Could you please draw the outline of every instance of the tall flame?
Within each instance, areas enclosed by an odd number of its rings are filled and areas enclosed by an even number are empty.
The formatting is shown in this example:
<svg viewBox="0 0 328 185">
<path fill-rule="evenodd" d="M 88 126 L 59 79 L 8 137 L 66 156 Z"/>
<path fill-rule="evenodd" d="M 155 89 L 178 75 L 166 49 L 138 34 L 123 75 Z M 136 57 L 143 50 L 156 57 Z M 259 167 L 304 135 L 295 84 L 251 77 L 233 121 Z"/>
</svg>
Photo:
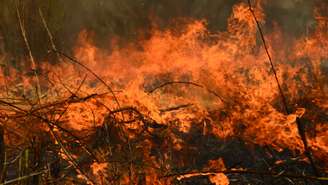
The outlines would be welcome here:
<svg viewBox="0 0 328 185">
<path fill-rule="evenodd" d="M 315 156 L 328 162 L 328 134 L 327 119 L 321 119 L 319 113 L 314 111 L 314 107 L 327 116 L 328 106 L 327 89 L 328 33 L 328 18 L 320 14 L 323 10 L 315 9 L 314 14 L 317 24 L 315 31 L 304 37 L 286 42 L 278 25 L 275 25 L 272 32 L 265 35 L 268 40 L 269 51 L 277 68 L 277 73 L 294 114 L 284 115 L 282 108 L 276 82 L 271 71 L 264 48 L 258 41 L 257 27 L 246 3 L 235 4 L 229 17 L 226 31 L 213 33 L 207 30 L 206 20 L 193 20 L 181 28 L 165 30 L 153 30 L 150 38 L 127 44 L 123 47 L 118 47 L 112 44 L 110 50 L 96 47 L 93 42 L 91 32 L 84 30 L 80 32 L 74 51 L 74 57 L 98 75 L 112 87 L 121 105 L 137 107 L 141 113 L 150 117 L 157 123 L 167 125 L 178 119 L 177 126 L 181 132 L 188 133 L 195 122 L 201 122 L 205 125 L 203 134 L 213 134 L 221 138 L 239 137 L 251 144 L 268 145 L 278 150 L 288 149 L 294 152 L 305 152 L 297 129 L 296 118 L 307 119 L 314 128 L 316 134 L 308 139 Z M 108 89 L 93 76 L 82 69 L 67 62 L 54 65 L 43 65 L 42 70 L 47 72 L 41 84 L 46 91 L 47 98 L 43 101 L 57 101 L 62 97 L 77 95 L 81 97 L 97 94 L 97 98 L 69 105 L 63 115 L 56 115 L 64 127 L 70 129 L 78 135 L 103 124 L 109 109 L 119 109 Z M 137 131 L 140 127 L 141 123 L 128 125 L 123 128 L 130 140 L 138 136 Z M 1 76 L 0 82 L 2 89 L 6 85 L 15 83 L 20 74 L 12 70 L 11 77 Z M 228 184 L 225 175 L 218 173 L 210 177 L 211 182 L 218 184 Z M 29 87 L 33 79 L 25 76 L 21 77 L 23 88 L 16 87 L 27 92 L 33 92 Z M 264 24 L 265 16 L 260 3 L 256 3 L 255 13 L 260 22 Z M 94 163 L 91 167 L 94 173 L 110 168 L 110 164 Z M 174 148 L 182 151 L 183 142 L 175 137 Z M 150 175 L 161 182 L 154 171 L 148 169 Z M 152 184 L 150 177 L 146 176 L 147 184 Z M 211 130 L 208 130 L 205 124 L 211 124 Z M 202 122 L 206 117 L 210 122 Z M 145 145 L 144 151 L 150 151 Z M 174 110 L 179 106 L 184 108 Z M 305 104 L 306 100 L 312 104 Z M 132 115 L 123 115 L 127 118 Z"/>
</svg>

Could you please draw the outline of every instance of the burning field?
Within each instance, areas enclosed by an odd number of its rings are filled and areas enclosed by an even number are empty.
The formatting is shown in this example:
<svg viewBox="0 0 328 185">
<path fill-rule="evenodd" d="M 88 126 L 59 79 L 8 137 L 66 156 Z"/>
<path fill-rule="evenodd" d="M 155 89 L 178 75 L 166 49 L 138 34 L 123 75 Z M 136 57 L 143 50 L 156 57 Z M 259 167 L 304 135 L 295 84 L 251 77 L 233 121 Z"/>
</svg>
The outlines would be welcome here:
<svg viewBox="0 0 328 185">
<path fill-rule="evenodd" d="M 317 1 L 311 9 L 312 26 L 303 25 L 308 32 L 291 36 L 285 33 L 285 28 L 276 21 L 270 21 L 265 8 L 274 2 L 264 0 L 248 1 L 234 1 L 225 22 L 226 28 L 219 30 L 212 30 L 210 20 L 185 16 L 169 18 L 170 24 L 150 11 L 146 15 L 150 23 L 147 32 L 136 28 L 134 40 L 125 39 L 126 35 L 102 36 L 107 44 L 99 44 L 100 33 L 90 28 L 80 28 L 70 50 L 60 45 L 67 38 L 59 38 L 43 8 L 34 7 L 34 11 L 45 36 L 46 49 L 33 45 L 33 38 L 24 14 L 25 3 L 17 3 L 12 8 L 17 32 L 23 47 L 23 56 L 10 60 L 16 52 L 5 51 L 10 47 L 5 29 L 1 29 L 0 52 L 0 184 L 81 184 L 178 185 L 218 185 L 273 184 L 318 185 L 328 183 L 328 4 L 324 1 Z M 43 52 L 44 57 L 36 56 L 36 48 Z M 296 4 L 303 1 L 287 1 Z"/>
</svg>

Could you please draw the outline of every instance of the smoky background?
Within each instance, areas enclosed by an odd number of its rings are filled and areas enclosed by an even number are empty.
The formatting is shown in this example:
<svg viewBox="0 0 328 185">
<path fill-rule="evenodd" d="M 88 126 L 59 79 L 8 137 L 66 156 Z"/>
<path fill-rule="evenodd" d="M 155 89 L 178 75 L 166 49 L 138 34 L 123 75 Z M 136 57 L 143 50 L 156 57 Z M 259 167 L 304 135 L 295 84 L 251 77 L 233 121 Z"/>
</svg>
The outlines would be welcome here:
<svg viewBox="0 0 328 185">
<path fill-rule="evenodd" d="M 48 24 L 49 28 L 53 35 L 58 48 L 66 52 L 70 53 L 76 41 L 78 34 L 81 30 L 86 30 L 92 32 L 96 46 L 110 48 L 109 43 L 112 38 L 119 38 L 118 45 L 128 42 L 132 42 L 137 39 L 149 37 L 151 30 L 154 25 L 159 29 L 166 29 L 175 25 L 179 25 L 181 22 L 174 20 L 192 20 L 199 19 L 207 21 L 209 30 L 214 32 L 225 30 L 227 23 L 227 19 L 231 13 L 233 5 L 239 2 L 247 2 L 238 0 L 92 0 L 9 0 L 0 2 L 0 53 L 9 53 L 11 57 L 11 63 L 14 64 L 17 59 L 27 55 L 27 51 L 21 33 L 17 16 L 17 8 L 20 12 L 22 17 L 22 21 L 27 33 L 27 37 L 33 54 L 37 60 L 43 60 L 48 58 L 50 46 L 49 39 L 46 31 L 42 24 L 38 9 L 41 9 Z M 280 26 L 287 39 L 294 38 L 307 34 L 315 27 L 315 21 L 313 17 L 313 10 L 315 5 L 324 1 L 300 0 L 264 0 L 264 11 L 266 15 L 266 21 L 264 28 L 264 33 L 270 33 L 275 22 Z"/>
</svg>

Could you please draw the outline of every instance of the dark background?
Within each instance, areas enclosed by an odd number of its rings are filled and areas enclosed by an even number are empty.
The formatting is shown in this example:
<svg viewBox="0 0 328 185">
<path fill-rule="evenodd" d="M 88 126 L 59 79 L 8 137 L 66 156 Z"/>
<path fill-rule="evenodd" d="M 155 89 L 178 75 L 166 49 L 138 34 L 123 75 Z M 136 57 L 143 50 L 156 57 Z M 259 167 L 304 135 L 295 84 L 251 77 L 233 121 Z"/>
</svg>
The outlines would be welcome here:
<svg viewBox="0 0 328 185">
<path fill-rule="evenodd" d="M 83 29 L 93 32 L 95 41 L 98 47 L 108 47 L 109 40 L 115 36 L 119 36 L 121 43 L 134 40 L 142 35 L 143 38 L 148 37 L 151 26 L 155 21 L 160 28 L 164 29 L 171 26 L 173 21 L 179 18 L 198 19 L 203 19 L 207 20 L 209 30 L 214 31 L 224 30 L 233 5 L 242 1 L 232 0 L 0 0 L 0 53 L 9 53 L 11 57 L 16 58 L 26 56 L 27 51 L 22 38 L 16 11 L 16 5 L 21 13 L 33 54 L 38 60 L 47 58 L 50 47 L 49 40 L 41 21 L 38 9 L 41 8 L 48 23 L 50 29 L 54 36 L 57 47 L 69 53 L 70 53 L 79 32 Z M 304 34 L 308 34 L 309 28 L 314 27 L 315 23 L 313 17 L 313 8 L 319 1 L 309 0 L 276 0 L 265 2 L 266 24 L 264 29 L 265 33 L 270 32 L 270 28 L 273 22 L 278 22 L 287 38 L 291 37 L 298 37 Z"/>
</svg>

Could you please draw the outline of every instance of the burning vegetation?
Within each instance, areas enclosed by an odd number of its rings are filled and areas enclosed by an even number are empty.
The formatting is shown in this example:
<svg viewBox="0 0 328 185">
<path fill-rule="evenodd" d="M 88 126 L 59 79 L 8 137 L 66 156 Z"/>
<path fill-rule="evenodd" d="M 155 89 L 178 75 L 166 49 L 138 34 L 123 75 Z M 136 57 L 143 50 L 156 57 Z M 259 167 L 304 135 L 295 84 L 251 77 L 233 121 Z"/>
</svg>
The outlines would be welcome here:
<svg viewBox="0 0 328 185">
<path fill-rule="evenodd" d="M 66 52 L 57 43 L 61 38 L 56 37 L 42 8 L 35 8 L 44 33 L 47 37 L 47 57 L 36 57 L 27 26 L 22 11 L 22 4 L 16 3 L 14 7 L 18 30 L 26 53 L 18 62 L 8 61 L 12 54 L 1 47 L 0 90 L 0 184 L 134 184 L 138 185 L 213 184 L 217 185 L 252 184 L 325 184 L 328 180 L 328 51 L 328 4 L 318 1 L 312 11 L 314 26 L 301 36 L 287 38 L 283 28 L 277 22 L 271 23 L 270 32 L 262 31 L 267 19 L 265 8 L 271 1 L 235 1 L 223 31 L 211 31 L 207 19 L 181 18 L 173 19 L 168 28 L 160 27 L 160 17 L 148 15 L 151 22 L 147 35 L 136 29 L 137 40 L 123 42 L 119 36 L 109 38 L 109 47 L 98 46 L 96 39 L 99 35 L 91 29 L 83 28 L 75 39 L 73 49 Z"/>
</svg>

